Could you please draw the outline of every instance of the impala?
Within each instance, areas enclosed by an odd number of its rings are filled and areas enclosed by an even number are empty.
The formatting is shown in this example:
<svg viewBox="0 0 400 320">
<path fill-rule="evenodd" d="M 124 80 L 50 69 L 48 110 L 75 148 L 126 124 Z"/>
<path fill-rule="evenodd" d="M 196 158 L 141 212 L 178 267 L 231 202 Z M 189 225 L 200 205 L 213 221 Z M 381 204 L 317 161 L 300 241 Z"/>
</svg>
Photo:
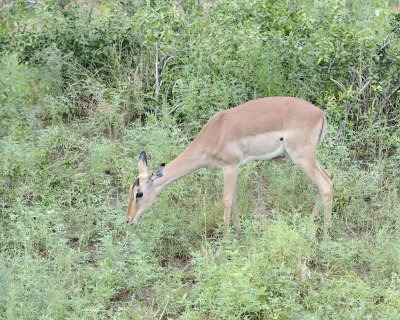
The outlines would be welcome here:
<svg viewBox="0 0 400 320">
<path fill-rule="evenodd" d="M 224 176 L 224 190 L 223 194 L 224 214 L 224 240 L 232 219 L 232 223 L 238 233 L 240 229 L 239 214 L 237 204 L 237 179 L 239 166 L 244 164 L 251 160 L 271 159 L 286 152 L 292 160 L 318 188 L 318 194 L 312 214 L 315 218 L 319 213 L 319 199 L 323 201 L 324 213 L 323 238 L 328 240 L 328 229 L 331 223 L 333 184 L 329 173 L 321 167 L 316 158 L 317 150 L 327 131 L 327 123 L 325 113 L 310 103 L 300 99 L 291 97 L 269 97 L 249 101 L 237 107 L 219 112 L 210 119 L 194 140 L 184 151 L 168 164 L 161 164 L 153 173 L 148 173 L 146 153 L 142 151 L 139 156 L 138 167 L 139 174 L 129 190 L 130 201 L 126 220 L 128 224 L 135 224 L 145 211 L 149 209 L 159 193 L 172 182 L 200 168 L 219 168 L 223 170 Z"/>
</svg>

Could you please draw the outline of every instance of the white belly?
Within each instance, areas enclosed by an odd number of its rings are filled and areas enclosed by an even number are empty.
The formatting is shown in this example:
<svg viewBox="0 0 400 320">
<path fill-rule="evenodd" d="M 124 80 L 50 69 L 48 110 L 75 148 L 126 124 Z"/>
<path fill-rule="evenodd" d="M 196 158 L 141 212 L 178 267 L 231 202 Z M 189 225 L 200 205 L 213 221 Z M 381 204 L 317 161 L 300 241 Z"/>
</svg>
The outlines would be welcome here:
<svg viewBox="0 0 400 320">
<path fill-rule="evenodd" d="M 283 144 L 281 144 L 278 149 L 275 150 L 269 153 L 256 155 L 252 155 L 248 156 L 242 160 L 240 164 L 242 165 L 252 160 L 266 160 L 271 159 L 280 155 L 285 151 Z"/>
</svg>

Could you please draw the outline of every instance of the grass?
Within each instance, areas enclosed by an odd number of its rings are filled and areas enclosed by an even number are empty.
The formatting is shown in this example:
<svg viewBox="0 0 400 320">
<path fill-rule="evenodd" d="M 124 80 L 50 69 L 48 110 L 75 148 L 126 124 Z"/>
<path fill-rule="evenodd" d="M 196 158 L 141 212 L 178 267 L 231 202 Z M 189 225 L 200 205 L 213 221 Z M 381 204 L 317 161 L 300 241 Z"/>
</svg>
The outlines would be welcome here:
<svg viewBox="0 0 400 320">
<path fill-rule="evenodd" d="M 14 133 L 14 137 L 3 138 L 1 158 L 3 193 L 2 197 L 1 260 L 1 287 L 0 313 L 7 319 L 58 318 L 149 318 L 157 317 L 191 319 L 262 319 L 266 318 L 289 319 L 399 318 L 399 303 L 400 245 L 397 226 L 400 218 L 400 208 L 396 200 L 398 179 L 386 172 L 388 162 L 365 165 L 337 160 L 335 165 L 327 165 L 335 174 L 335 208 L 333 238 L 329 243 L 321 242 L 315 235 L 317 226 L 309 217 L 316 191 L 302 174 L 289 160 L 252 163 L 241 168 L 239 194 L 243 231 L 240 240 L 231 237 L 228 248 L 222 257 L 214 256 L 220 240 L 222 220 L 222 177 L 220 173 L 203 169 L 178 181 L 163 192 L 153 208 L 135 228 L 124 225 L 124 216 L 127 204 L 127 187 L 136 174 L 136 154 L 143 148 L 150 151 L 150 166 L 169 160 L 182 149 L 185 141 L 179 133 L 170 128 L 149 124 L 145 126 L 136 125 L 126 128 L 118 138 L 106 138 L 89 120 L 80 123 L 51 125 L 27 135 Z M 337 150 L 323 148 L 320 159 L 341 158 Z M 90 132 L 90 141 L 84 136 Z"/>
</svg>

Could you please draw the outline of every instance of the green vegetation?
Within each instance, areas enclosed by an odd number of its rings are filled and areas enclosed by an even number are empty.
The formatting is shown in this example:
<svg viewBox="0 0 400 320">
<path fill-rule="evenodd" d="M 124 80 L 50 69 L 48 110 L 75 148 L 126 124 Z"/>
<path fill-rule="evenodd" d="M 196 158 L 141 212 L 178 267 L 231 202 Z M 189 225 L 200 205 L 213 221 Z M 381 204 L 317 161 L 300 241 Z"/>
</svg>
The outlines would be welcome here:
<svg viewBox="0 0 400 320">
<path fill-rule="evenodd" d="M 391 12 L 391 3 L 381 0 L 266 1 L 262 0 L 175 1 L 151 0 L 126 1 L 62 0 L 0 2 L 0 319 L 400 319 L 400 153 L 399 96 L 400 78 L 400 15 Z M 335 189 L 332 241 L 322 243 L 316 231 L 320 224 L 309 219 L 316 190 L 290 160 L 253 162 L 240 169 L 239 205 L 242 219 L 242 234 L 239 241 L 232 235 L 224 255 L 216 257 L 222 229 L 222 174 L 202 169 L 168 187 L 136 227 L 127 227 L 124 218 L 128 201 L 128 187 L 136 176 L 137 154 L 146 149 L 151 167 L 171 160 L 190 142 L 212 114 L 260 96 L 294 95 L 315 103 L 327 112 L 330 127 L 318 158 L 334 176 Z"/>
</svg>

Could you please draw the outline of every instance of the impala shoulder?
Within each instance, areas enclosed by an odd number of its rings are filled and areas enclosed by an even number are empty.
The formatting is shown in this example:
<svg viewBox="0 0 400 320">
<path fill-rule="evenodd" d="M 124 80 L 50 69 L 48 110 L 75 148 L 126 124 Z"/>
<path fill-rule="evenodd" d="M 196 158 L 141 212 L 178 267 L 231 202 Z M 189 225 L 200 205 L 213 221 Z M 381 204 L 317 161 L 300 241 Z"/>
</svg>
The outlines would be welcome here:
<svg viewBox="0 0 400 320">
<path fill-rule="evenodd" d="M 193 142 L 194 144 L 203 148 L 203 150 L 208 149 L 215 143 L 220 136 L 222 131 L 223 125 L 224 111 L 220 111 L 213 115 L 203 127 Z"/>
<path fill-rule="evenodd" d="M 215 130 L 216 128 L 220 128 L 224 122 L 226 117 L 225 116 L 226 110 L 224 110 L 218 112 L 212 116 L 204 127 L 203 129 L 208 129 Z"/>
</svg>

